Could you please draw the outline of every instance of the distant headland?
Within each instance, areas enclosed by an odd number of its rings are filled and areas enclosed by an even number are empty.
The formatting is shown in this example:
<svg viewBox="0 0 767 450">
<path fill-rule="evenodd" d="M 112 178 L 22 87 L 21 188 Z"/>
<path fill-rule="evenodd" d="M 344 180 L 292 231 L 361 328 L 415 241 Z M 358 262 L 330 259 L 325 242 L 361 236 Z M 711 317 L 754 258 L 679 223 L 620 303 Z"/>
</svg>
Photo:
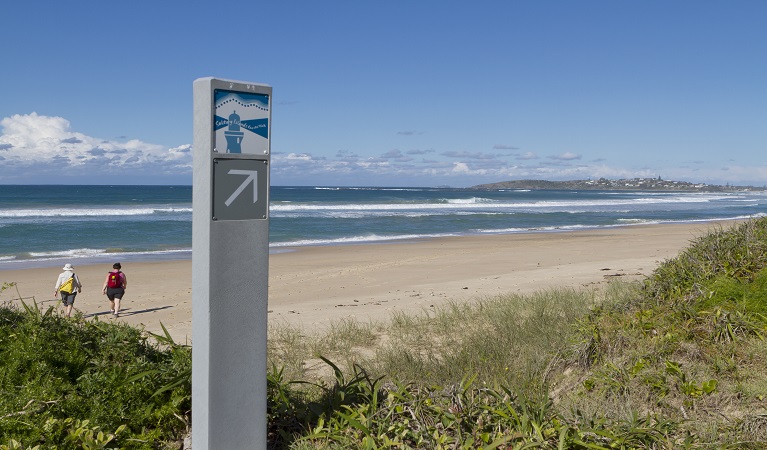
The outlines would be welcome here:
<svg viewBox="0 0 767 450">
<path fill-rule="evenodd" d="M 584 180 L 556 181 L 536 180 L 515 180 L 478 185 L 468 188 L 479 190 L 504 190 L 508 189 L 543 190 L 636 190 L 701 192 L 726 192 L 749 191 L 766 191 L 767 187 L 720 185 L 663 180 L 659 178 L 639 178 L 612 180 L 604 178 Z"/>
</svg>

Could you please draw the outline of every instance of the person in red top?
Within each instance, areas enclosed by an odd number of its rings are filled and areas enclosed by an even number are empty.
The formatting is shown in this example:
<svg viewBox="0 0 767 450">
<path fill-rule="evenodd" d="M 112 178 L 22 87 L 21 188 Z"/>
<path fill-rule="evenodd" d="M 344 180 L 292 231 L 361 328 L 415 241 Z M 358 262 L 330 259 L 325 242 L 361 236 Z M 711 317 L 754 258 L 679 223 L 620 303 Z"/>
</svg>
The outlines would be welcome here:
<svg viewBox="0 0 767 450">
<path fill-rule="evenodd" d="M 103 292 L 109 299 L 111 307 L 111 312 L 114 317 L 119 317 L 120 305 L 121 300 L 124 296 L 127 285 L 127 277 L 121 270 L 121 265 L 120 262 L 113 264 L 113 270 L 108 273 L 104 282 L 103 288 Z"/>
</svg>

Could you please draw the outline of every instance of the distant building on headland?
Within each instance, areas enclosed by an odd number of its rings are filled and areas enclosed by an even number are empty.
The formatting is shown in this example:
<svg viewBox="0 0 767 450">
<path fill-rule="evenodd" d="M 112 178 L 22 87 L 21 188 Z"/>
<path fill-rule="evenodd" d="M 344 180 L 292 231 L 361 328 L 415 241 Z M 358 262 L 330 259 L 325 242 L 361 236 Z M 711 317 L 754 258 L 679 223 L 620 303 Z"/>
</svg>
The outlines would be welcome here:
<svg viewBox="0 0 767 450">
<path fill-rule="evenodd" d="M 639 178 L 612 180 L 604 178 L 583 180 L 557 181 L 535 180 L 514 180 L 474 186 L 470 189 L 485 190 L 518 189 L 545 190 L 645 190 L 668 191 L 717 192 L 752 191 L 765 191 L 767 188 L 763 187 L 722 185 L 714 185 L 703 183 L 693 183 L 682 181 L 663 180 L 659 178 Z"/>
</svg>

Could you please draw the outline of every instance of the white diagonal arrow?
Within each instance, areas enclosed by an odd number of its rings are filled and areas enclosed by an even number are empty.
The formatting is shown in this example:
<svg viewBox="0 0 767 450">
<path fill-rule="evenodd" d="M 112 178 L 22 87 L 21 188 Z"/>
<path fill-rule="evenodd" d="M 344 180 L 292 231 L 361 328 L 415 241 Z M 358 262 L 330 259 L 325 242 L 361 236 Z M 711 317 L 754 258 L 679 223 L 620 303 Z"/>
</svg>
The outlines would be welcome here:
<svg viewBox="0 0 767 450">
<path fill-rule="evenodd" d="M 245 189 L 252 180 L 253 184 L 253 203 L 257 202 L 258 195 L 257 186 L 257 179 L 258 171 L 252 170 L 239 170 L 233 169 L 228 171 L 228 174 L 239 175 L 247 175 L 247 177 L 228 199 L 225 201 L 225 205 L 228 207 Z"/>
</svg>

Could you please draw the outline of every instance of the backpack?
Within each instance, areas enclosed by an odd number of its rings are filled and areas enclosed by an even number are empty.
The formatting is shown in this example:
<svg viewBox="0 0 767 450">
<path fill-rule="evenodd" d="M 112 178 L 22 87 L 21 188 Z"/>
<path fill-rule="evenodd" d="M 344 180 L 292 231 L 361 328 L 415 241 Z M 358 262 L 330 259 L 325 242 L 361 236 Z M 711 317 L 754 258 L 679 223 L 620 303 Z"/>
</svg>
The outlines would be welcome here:
<svg viewBox="0 0 767 450">
<path fill-rule="evenodd" d="M 73 275 L 59 287 L 59 291 L 67 294 L 71 294 L 73 290 L 74 276 L 74 272 Z"/>
<path fill-rule="evenodd" d="M 123 280 L 122 273 L 118 271 L 119 272 L 110 272 L 108 277 L 107 286 L 109 288 L 121 288 L 123 284 Z"/>
</svg>

